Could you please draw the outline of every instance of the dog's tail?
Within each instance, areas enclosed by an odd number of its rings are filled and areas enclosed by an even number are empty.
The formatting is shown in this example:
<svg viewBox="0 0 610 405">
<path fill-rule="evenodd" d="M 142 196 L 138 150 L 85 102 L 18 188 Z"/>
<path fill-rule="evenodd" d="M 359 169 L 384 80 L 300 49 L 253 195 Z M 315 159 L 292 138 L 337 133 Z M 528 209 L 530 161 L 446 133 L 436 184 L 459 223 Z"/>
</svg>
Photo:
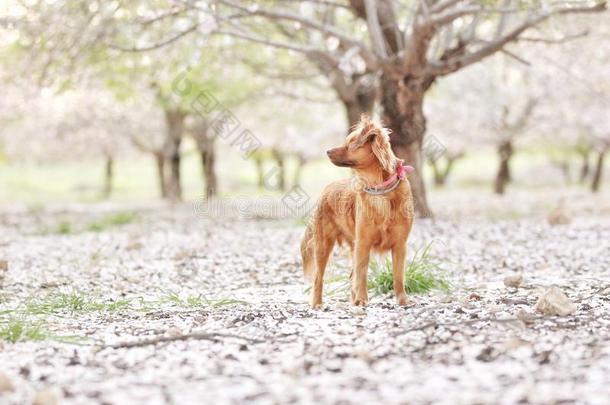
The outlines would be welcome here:
<svg viewBox="0 0 610 405">
<path fill-rule="evenodd" d="M 305 280 L 309 282 L 312 280 L 315 268 L 314 259 L 314 234 L 312 228 L 312 224 L 308 223 L 305 233 L 301 242 L 301 253 L 304 275 Z"/>
</svg>

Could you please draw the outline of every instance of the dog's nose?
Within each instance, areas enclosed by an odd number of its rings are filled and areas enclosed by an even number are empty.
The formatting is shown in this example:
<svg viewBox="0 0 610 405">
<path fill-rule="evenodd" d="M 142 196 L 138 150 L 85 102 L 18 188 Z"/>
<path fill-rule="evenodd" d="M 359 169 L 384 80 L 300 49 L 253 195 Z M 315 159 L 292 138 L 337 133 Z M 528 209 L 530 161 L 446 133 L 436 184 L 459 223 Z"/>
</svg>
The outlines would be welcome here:
<svg viewBox="0 0 610 405">
<path fill-rule="evenodd" d="M 333 150 L 334 149 L 328 149 L 326 152 L 327 156 L 330 156 L 332 154 Z"/>
</svg>

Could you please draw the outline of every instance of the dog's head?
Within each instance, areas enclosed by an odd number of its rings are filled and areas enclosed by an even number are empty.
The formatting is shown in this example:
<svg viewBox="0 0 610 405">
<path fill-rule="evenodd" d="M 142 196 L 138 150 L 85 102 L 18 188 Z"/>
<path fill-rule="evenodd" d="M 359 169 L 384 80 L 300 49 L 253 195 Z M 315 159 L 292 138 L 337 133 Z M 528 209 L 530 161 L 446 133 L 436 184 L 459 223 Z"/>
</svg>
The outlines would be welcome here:
<svg viewBox="0 0 610 405">
<path fill-rule="evenodd" d="M 390 173 L 394 171 L 398 160 L 391 149 L 389 137 L 389 130 L 372 122 L 366 115 L 363 115 L 360 121 L 346 138 L 342 145 L 328 150 L 327 154 L 332 163 L 338 166 L 345 167 L 350 167 L 356 169 L 364 169 L 376 164 L 380 166 L 383 170 Z"/>
</svg>

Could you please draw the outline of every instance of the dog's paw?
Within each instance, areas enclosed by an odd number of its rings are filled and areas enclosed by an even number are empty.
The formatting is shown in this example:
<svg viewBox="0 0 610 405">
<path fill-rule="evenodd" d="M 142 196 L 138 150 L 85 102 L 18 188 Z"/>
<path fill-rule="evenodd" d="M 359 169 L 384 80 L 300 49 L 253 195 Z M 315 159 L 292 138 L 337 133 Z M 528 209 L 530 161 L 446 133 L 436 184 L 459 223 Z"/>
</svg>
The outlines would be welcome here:
<svg viewBox="0 0 610 405">
<path fill-rule="evenodd" d="M 312 302 L 311 304 L 311 308 L 314 310 L 321 310 L 323 309 L 323 305 L 322 302 Z"/>
<path fill-rule="evenodd" d="M 396 301 L 398 305 L 403 306 L 407 306 L 411 304 L 411 302 L 408 298 L 406 294 L 400 294 L 396 296 Z"/>
<path fill-rule="evenodd" d="M 357 306 L 364 307 L 368 305 L 368 299 L 366 298 L 355 298 L 352 300 L 352 304 L 355 306 Z"/>
</svg>

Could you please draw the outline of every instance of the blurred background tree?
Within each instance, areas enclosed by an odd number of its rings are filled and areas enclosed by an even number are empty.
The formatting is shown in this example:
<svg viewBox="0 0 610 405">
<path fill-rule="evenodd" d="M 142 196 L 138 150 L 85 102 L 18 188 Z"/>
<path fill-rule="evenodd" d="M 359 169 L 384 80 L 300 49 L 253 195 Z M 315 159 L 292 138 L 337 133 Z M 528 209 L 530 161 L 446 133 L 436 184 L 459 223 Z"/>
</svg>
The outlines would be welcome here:
<svg viewBox="0 0 610 405">
<path fill-rule="evenodd" d="M 8 1 L 1 9 L 0 77 L 6 90 L 0 101 L 0 142 L 4 159 L 12 162 L 102 161 L 104 178 L 98 194 L 110 198 L 118 168 L 117 160 L 128 160 L 139 151 L 152 156 L 161 196 L 174 202 L 183 199 L 185 166 L 190 179 L 190 165 L 182 159 L 197 156 L 200 194 L 209 197 L 230 194 L 248 184 L 273 193 L 303 183 L 303 165 L 314 165 L 326 147 L 337 143 L 363 112 L 378 115 L 392 131 L 392 145 L 397 155 L 418 169 L 411 181 L 420 215 L 432 214 L 426 196 L 424 160 L 428 159 L 431 180 L 440 187 L 481 154 L 496 153 L 496 171 L 487 175 L 496 193 L 504 193 L 509 182 L 515 179 L 511 164 L 517 149 L 545 149 L 549 160 L 568 182 L 570 167 L 578 160 L 578 180 L 597 192 L 601 186 L 610 133 L 608 126 L 609 68 L 608 16 L 604 2 L 546 3 L 456 1 L 452 0 L 400 2 L 385 0 L 258 2 L 226 0 L 98 1 L 39 1 L 28 2 Z M 202 110 L 202 94 L 220 105 L 255 135 L 261 146 L 244 161 L 237 160 L 235 149 L 219 135 L 216 114 Z M 427 137 L 440 140 L 444 152 L 433 158 L 424 151 Z"/>
</svg>

